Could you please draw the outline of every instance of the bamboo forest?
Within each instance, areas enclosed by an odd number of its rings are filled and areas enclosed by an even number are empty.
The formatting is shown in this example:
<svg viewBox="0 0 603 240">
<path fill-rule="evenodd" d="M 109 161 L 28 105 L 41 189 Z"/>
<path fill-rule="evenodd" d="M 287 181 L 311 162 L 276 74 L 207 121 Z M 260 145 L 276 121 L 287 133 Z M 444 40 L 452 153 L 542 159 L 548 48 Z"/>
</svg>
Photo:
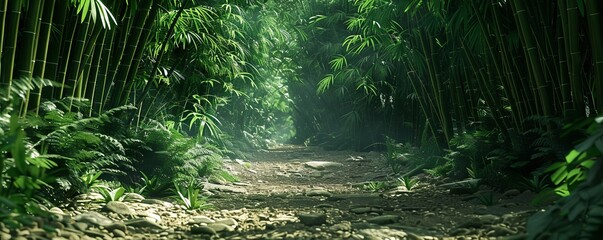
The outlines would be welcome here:
<svg viewBox="0 0 603 240">
<path fill-rule="evenodd" d="M 601 239 L 603 232 L 603 2 L 595 0 L 0 0 L 0 240 L 215 239 L 291 239 L 420 240 L 489 239 L 530 240 Z"/>
</svg>

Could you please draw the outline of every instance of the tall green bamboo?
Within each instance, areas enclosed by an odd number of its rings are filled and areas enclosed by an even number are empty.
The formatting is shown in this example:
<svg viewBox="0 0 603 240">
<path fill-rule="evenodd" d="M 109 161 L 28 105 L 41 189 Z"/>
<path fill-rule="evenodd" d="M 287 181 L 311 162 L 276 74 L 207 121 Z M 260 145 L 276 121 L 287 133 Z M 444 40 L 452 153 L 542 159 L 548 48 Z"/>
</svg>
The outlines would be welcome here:
<svg viewBox="0 0 603 240">
<path fill-rule="evenodd" d="M 552 92 L 551 86 L 547 84 L 540 59 L 540 55 L 538 52 L 538 45 L 530 25 L 529 13 L 523 0 L 512 0 L 511 5 L 517 18 L 517 25 L 526 53 L 530 71 L 530 75 L 534 81 L 536 85 L 540 103 L 542 114 L 546 116 L 554 116 Z"/>
<path fill-rule="evenodd" d="M 11 0 L 7 3 L 6 19 L 4 25 L 4 31 L 1 33 L 4 41 L 2 47 L 3 48 L 2 57 L 0 64 L 2 67 L 0 74 L 0 89 L 9 89 L 13 78 L 13 73 L 15 65 L 15 60 L 17 41 L 21 13 L 23 0 Z"/>
<path fill-rule="evenodd" d="M 38 45 L 39 31 L 39 25 L 45 0 L 41 0 L 39 1 L 34 1 L 30 3 L 25 19 L 25 28 L 21 31 L 22 33 L 19 40 L 19 49 L 21 49 L 20 53 L 16 57 L 15 73 L 17 77 L 22 77 L 29 78 L 33 77 L 33 72 L 35 64 L 36 54 Z M 29 104 L 30 96 L 30 91 L 27 91 L 25 99 L 22 104 L 21 115 L 26 115 Z"/>
<path fill-rule="evenodd" d="M 599 0 L 585 0 L 588 28 L 588 34 L 592 51 L 592 60 L 594 65 L 593 94 L 593 98 L 595 105 L 595 109 L 599 114 L 603 112 L 603 46 L 601 45 L 603 42 L 603 26 L 601 23 L 603 19 L 601 15 L 602 8 Z"/>
<path fill-rule="evenodd" d="M 48 51 L 45 64 L 44 63 L 45 69 L 43 76 L 44 78 L 59 82 L 60 81 L 59 76 L 60 66 L 59 62 L 63 60 L 62 54 L 62 50 L 65 46 L 65 39 L 68 35 L 65 30 L 65 22 L 71 15 L 68 11 L 68 5 L 67 1 L 56 1 L 53 6 L 52 27 L 58 33 L 56 38 L 52 37 L 50 38 Z M 55 92 L 55 88 L 46 88 L 41 90 L 39 101 L 43 98 L 49 99 L 53 98 Z"/>
<path fill-rule="evenodd" d="M 63 42 L 61 52 L 59 55 L 58 64 L 59 64 L 57 73 L 56 80 L 61 83 L 60 87 L 56 90 L 53 97 L 60 99 L 67 95 L 66 94 L 67 89 L 71 88 L 73 86 L 68 85 L 69 71 L 70 68 L 74 68 L 70 65 L 74 63 L 78 64 L 79 60 L 72 60 L 75 56 L 74 51 L 77 39 L 77 33 L 80 32 L 83 27 L 87 28 L 87 25 L 83 26 L 79 25 L 78 17 L 75 11 L 68 11 L 67 17 L 71 19 L 65 22 L 65 26 L 62 33 L 61 38 Z"/>
<path fill-rule="evenodd" d="M 5 34 L 5 29 L 6 19 L 8 7 L 8 0 L 0 0 L 0 61 L 3 55 L 3 50 Z M 4 83 L 4 79 L 1 78 L 2 70 L 2 64 L 0 64 L 0 89 L 1 89 Z"/>
<path fill-rule="evenodd" d="M 564 117 L 568 118 L 572 116 L 574 112 L 574 106 L 572 102 L 571 93 L 571 86 L 569 78 L 569 64 L 568 59 L 571 59 L 571 54 L 567 49 L 569 46 L 568 38 L 566 37 L 568 30 L 568 25 L 567 2 L 564 0 L 558 0 L 558 18 L 562 24 L 558 24 L 558 32 L 560 32 L 558 39 L 559 57 L 559 78 L 562 97 L 563 101 L 562 105 L 563 113 Z"/>
<path fill-rule="evenodd" d="M 46 71 L 48 55 L 50 47 L 50 39 L 51 33 L 53 26 L 53 22 L 52 22 L 55 10 L 55 0 L 46 0 L 41 22 L 40 25 L 39 39 L 36 57 L 33 75 L 37 76 L 44 77 Z M 39 88 L 36 92 L 32 93 L 33 97 L 36 101 L 33 107 L 35 109 L 35 113 L 38 114 L 42 98 L 42 92 L 44 88 Z"/>
<path fill-rule="evenodd" d="M 112 78 L 116 88 L 111 92 L 112 96 L 110 102 L 110 107 L 114 107 L 126 104 L 128 92 L 126 91 L 128 87 L 128 78 L 129 71 L 135 71 L 138 69 L 132 69 L 133 62 L 137 48 L 142 48 L 145 46 L 140 44 L 140 40 L 150 11 L 153 5 L 153 1 L 141 1 L 137 8 L 138 8 L 136 14 L 129 32 L 129 36 L 125 44 L 125 50 L 120 59 L 120 62 L 117 70 Z"/>
<path fill-rule="evenodd" d="M 84 67 L 84 63 L 83 58 L 86 51 L 86 47 L 88 39 L 93 28 L 90 22 L 91 22 L 90 18 L 86 18 L 84 22 L 78 25 L 77 29 L 72 42 L 73 46 L 70 52 L 70 57 L 69 55 L 70 62 L 67 69 L 65 81 L 64 79 L 63 84 L 67 87 L 71 88 L 71 93 L 62 91 L 60 97 L 75 97 L 76 93 L 79 88 L 77 83 L 78 83 L 81 77 L 81 71 Z M 62 89 L 66 90 L 65 88 Z"/>
<path fill-rule="evenodd" d="M 579 12 L 577 4 L 575 0 L 567 0 L 567 17 L 566 29 L 564 29 L 564 37 L 568 39 L 566 49 L 569 53 L 568 64 L 569 74 L 571 85 L 572 96 L 575 114 L 577 116 L 585 116 L 585 106 L 583 80 L 581 75 L 582 57 L 580 45 L 579 24 Z"/>
</svg>

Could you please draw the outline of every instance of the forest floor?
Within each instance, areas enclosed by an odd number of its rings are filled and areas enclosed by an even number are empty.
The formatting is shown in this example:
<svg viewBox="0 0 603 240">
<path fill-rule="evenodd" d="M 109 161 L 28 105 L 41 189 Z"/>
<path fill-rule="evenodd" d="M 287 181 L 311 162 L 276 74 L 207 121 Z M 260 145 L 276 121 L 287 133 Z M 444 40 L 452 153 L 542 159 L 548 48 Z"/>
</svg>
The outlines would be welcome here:
<svg viewBox="0 0 603 240">
<path fill-rule="evenodd" d="M 420 175 L 418 185 L 410 191 L 401 184 L 385 191 L 371 191 L 382 182 L 401 183 L 391 177 L 391 172 L 380 152 L 361 153 L 342 151 L 324 151 L 317 148 L 294 146 L 284 146 L 278 149 L 250 154 L 247 160 L 226 161 L 226 166 L 240 181 L 236 183 L 205 183 L 204 191 L 214 208 L 207 210 L 187 210 L 168 200 L 144 199 L 135 196 L 124 202 L 94 203 L 94 195 L 76 198 L 76 203 L 69 207 L 50 209 L 59 216 L 58 221 L 48 224 L 59 229 L 53 234 L 44 233 L 39 225 L 12 233 L 0 231 L 0 239 L 202 239 L 523 239 L 526 219 L 538 209 L 528 205 L 534 194 L 512 190 L 501 193 L 482 187 L 480 192 L 493 192 L 491 205 L 487 206 L 474 194 L 451 194 L 450 190 L 434 179 L 426 175 Z"/>
</svg>

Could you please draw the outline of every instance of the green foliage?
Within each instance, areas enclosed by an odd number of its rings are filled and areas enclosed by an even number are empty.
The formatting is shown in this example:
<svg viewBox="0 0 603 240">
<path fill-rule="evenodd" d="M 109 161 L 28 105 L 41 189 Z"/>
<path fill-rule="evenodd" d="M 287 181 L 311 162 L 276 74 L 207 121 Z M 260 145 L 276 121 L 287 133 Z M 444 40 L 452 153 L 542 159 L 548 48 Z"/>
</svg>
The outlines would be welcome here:
<svg viewBox="0 0 603 240">
<path fill-rule="evenodd" d="M 82 187 L 83 187 L 80 192 L 83 193 L 87 193 L 91 190 L 99 185 L 99 179 L 97 179 L 101 176 L 102 172 L 98 171 L 96 172 L 91 172 L 85 173 L 82 175 L 80 177 L 82 183 Z"/>
<path fill-rule="evenodd" d="M 153 175 L 152 177 L 148 177 L 147 175 L 142 172 L 139 173 L 142 175 L 141 181 L 142 179 L 142 185 L 141 183 L 140 191 L 143 195 L 151 197 L 163 197 L 168 196 L 171 188 L 171 183 L 167 179 L 163 178 L 158 175 Z"/>
<path fill-rule="evenodd" d="M 588 136 L 565 156 L 565 161 L 554 163 L 544 171 L 551 172 L 551 180 L 556 185 L 555 192 L 561 196 L 569 196 L 576 187 L 586 179 L 588 170 L 595 164 L 596 159 L 603 155 L 603 117 L 598 117 L 594 119 L 586 119 L 573 124 L 570 124 L 565 127 L 565 132 L 581 128 L 586 128 L 585 131 Z"/>
<path fill-rule="evenodd" d="M 550 188 L 549 183 L 546 177 L 542 177 L 534 174 L 531 179 L 523 177 L 522 176 L 522 180 L 520 183 L 525 189 L 531 191 L 535 193 L 539 193 L 545 190 L 546 189 Z"/>
<path fill-rule="evenodd" d="M 32 90 L 36 87 L 40 87 L 52 84 L 44 79 L 19 79 L 14 81 L 10 89 L 8 89 L 9 95 L 4 95 L 4 90 L 0 96 L 0 140 L 0 196 L 7 205 L 11 205 L 9 209 L 14 209 L 20 212 L 24 212 L 27 208 L 26 204 L 33 201 L 44 200 L 40 190 L 44 188 L 49 188 L 54 179 L 47 171 L 57 166 L 56 162 L 50 159 L 56 156 L 48 155 L 42 155 L 34 148 L 27 138 L 22 124 L 19 120 L 18 110 L 22 99 L 27 91 Z"/>
<path fill-rule="evenodd" d="M 387 164 L 395 174 L 398 174 L 407 163 L 408 165 L 408 159 L 411 153 L 409 147 L 405 145 L 400 143 L 396 143 L 394 139 L 386 136 L 385 138 L 386 154 L 386 162 Z"/>
<path fill-rule="evenodd" d="M 105 202 L 116 201 L 121 201 L 123 200 L 125 196 L 126 190 L 124 187 L 120 186 L 116 188 L 112 189 L 106 186 L 101 186 L 94 188 L 102 195 Z"/>
<path fill-rule="evenodd" d="M 391 189 L 396 186 L 384 181 L 371 181 L 363 184 L 359 187 L 363 190 L 365 190 L 373 192 L 382 192 Z"/>
<path fill-rule="evenodd" d="M 495 198 L 494 199 L 494 194 L 492 191 L 488 191 L 488 192 L 481 193 L 476 196 L 476 197 L 483 205 L 488 206 L 492 206 L 496 204 L 497 202 Z"/>
<path fill-rule="evenodd" d="M 545 211 L 537 213 L 528 220 L 527 230 L 529 239 L 570 239 L 574 238 L 587 239 L 594 239 L 603 234 L 601 228 L 603 221 L 603 148 L 601 144 L 603 133 L 602 116 L 594 119 L 587 119 L 574 124 L 566 125 L 566 130 L 577 129 L 586 129 L 587 136 L 573 149 L 566 156 L 565 162 L 554 164 L 547 169 L 552 172 L 551 179 L 558 186 L 554 191 L 559 194 L 567 195 Z"/>
<path fill-rule="evenodd" d="M 33 146 L 38 148 L 46 154 L 60 156 L 57 160 L 57 165 L 52 172 L 58 177 L 57 183 L 67 196 L 71 194 L 89 192 L 91 180 L 93 182 L 101 176 L 93 177 L 99 173 L 106 173 L 113 176 L 124 176 L 133 169 L 133 164 L 139 156 L 140 149 L 145 149 L 144 143 L 137 139 L 128 137 L 118 116 L 125 111 L 134 110 L 132 106 L 123 106 L 109 110 L 97 117 L 87 117 L 81 112 L 69 111 L 74 106 L 85 112 L 88 108 L 88 103 L 65 99 L 61 101 L 46 102 L 42 104 L 43 108 L 40 116 L 30 115 L 27 119 L 29 135 L 35 136 Z"/>
<path fill-rule="evenodd" d="M 203 186 L 199 187 L 193 179 L 189 179 L 184 187 L 175 182 L 174 181 L 175 191 L 178 194 L 179 200 L 186 208 L 191 210 L 198 209 L 205 209 L 210 207 L 211 205 L 206 203 L 206 197 L 199 196 Z"/>
<path fill-rule="evenodd" d="M 398 179 L 399 181 L 407 190 L 412 191 L 420 182 L 417 178 L 407 177 L 403 177 Z"/>
<path fill-rule="evenodd" d="M 141 130 L 136 133 L 147 146 L 153 151 L 147 150 L 142 153 L 141 161 L 134 164 L 135 168 L 145 173 L 142 179 L 146 179 L 144 184 L 158 187 L 174 181 L 178 181 L 192 177 L 196 179 L 209 178 L 214 177 L 229 180 L 236 180 L 222 169 L 222 150 L 208 143 L 201 143 L 197 140 L 193 138 L 187 137 L 180 133 L 174 128 L 170 129 L 166 126 L 156 121 L 150 121 L 142 126 Z M 158 191 L 145 188 L 145 192 L 151 191 L 155 194 L 159 194 L 164 189 L 159 187 Z"/>
</svg>

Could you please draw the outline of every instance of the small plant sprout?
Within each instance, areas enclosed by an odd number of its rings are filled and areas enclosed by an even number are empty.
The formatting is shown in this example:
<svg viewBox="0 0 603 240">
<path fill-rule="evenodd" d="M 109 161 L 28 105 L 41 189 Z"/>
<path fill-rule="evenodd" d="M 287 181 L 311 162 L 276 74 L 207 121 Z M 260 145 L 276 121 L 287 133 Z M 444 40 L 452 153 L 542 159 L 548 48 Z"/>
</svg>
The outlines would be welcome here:
<svg viewBox="0 0 603 240">
<path fill-rule="evenodd" d="M 125 195 L 124 196 L 126 189 L 123 187 L 118 187 L 114 189 L 110 189 L 110 188 L 105 186 L 101 186 L 96 188 L 103 197 L 103 198 L 105 202 L 116 201 L 121 201 L 124 199 Z"/>
<path fill-rule="evenodd" d="M 398 179 L 403 186 L 408 190 L 411 191 L 417 186 L 420 181 L 416 178 L 406 177 L 402 177 Z"/>
<path fill-rule="evenodd" d="M 179 200 L 187 209 L 192 210 L 196 209 L 209 208 L 211 205 L 206 203 L 207 198 L 199 196 L 202 189 L 196 185 L 194 181 L 189 181 L 186 187 L 183 188 L 179 186 L 179 184 L 175 182 L 174 184 L 176 193 L 178 194 Z"/>
</svg>

